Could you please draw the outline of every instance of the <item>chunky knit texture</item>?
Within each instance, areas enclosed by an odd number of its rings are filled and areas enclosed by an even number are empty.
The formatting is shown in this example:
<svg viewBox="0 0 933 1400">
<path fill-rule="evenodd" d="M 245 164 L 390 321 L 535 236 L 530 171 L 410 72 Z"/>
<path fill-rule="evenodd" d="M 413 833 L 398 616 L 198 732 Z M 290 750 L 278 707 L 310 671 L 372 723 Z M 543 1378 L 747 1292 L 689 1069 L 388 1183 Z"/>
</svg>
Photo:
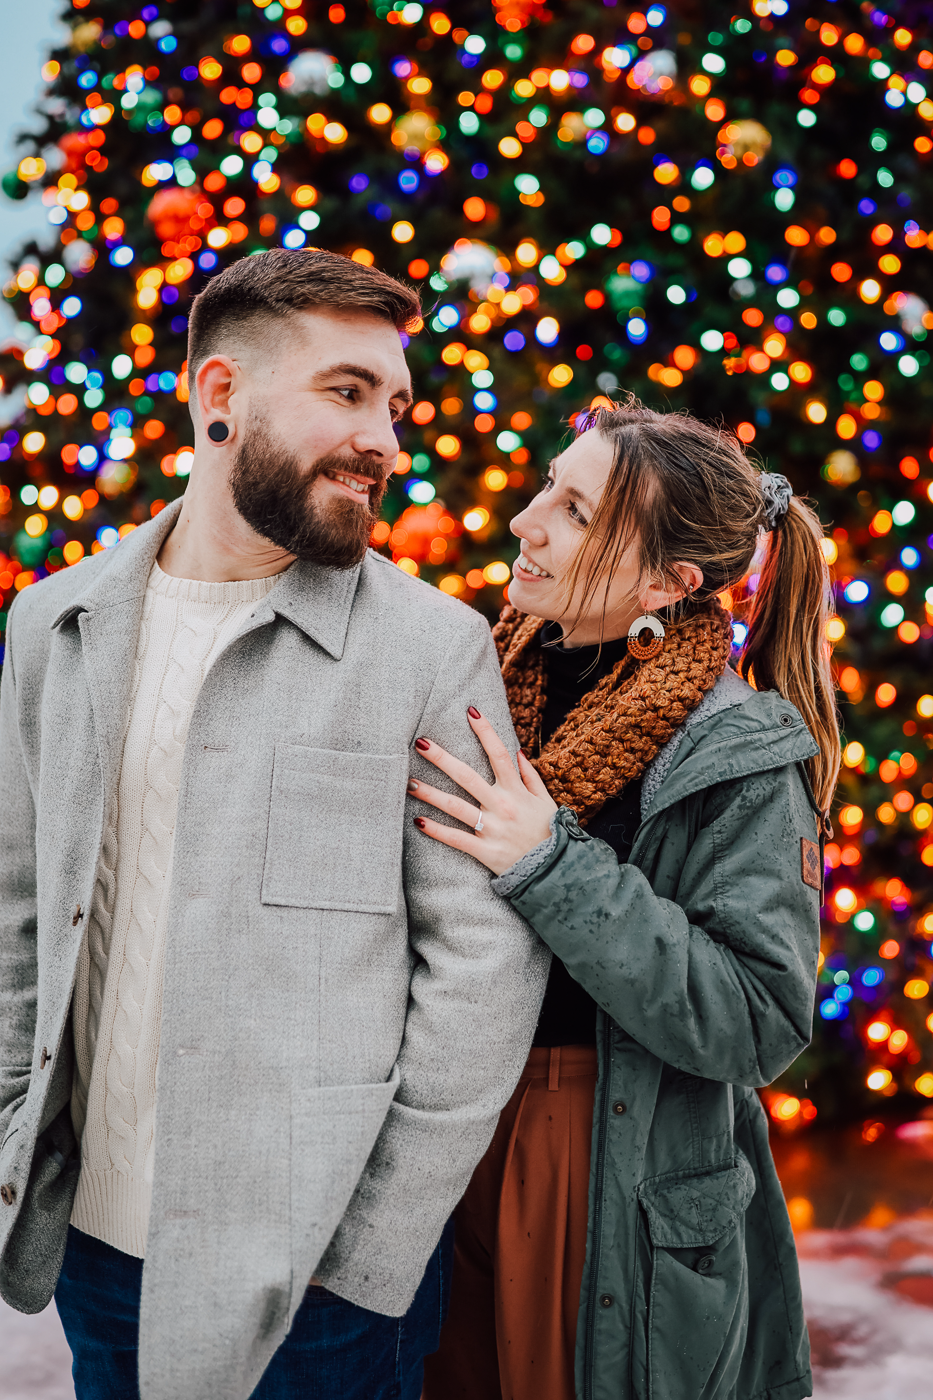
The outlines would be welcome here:
<svg viewBox="0 0 933 1400">
<path fill-rule="evenodd" d="M 149 580 L 138 639 L 119 785 L 108 810 L 87 935 L 80 957 L 74 1001 L 75 1076 L 71 1115 L 82 1146 L 82 1167 L 71 1222 L 78 1228 L 133 1256 L 144 1257 L 151 1194 L 166 906 L 183 750 L 195 701 L 209 667 L 255 606 L 272 588 L 277 578 L 227 583 L 209 583 L 169 577 L 155 563 Z"/>
<path fill-rule="evenodd" d="M 516 733 L 556 803 L 574 809 L 582 825 L 642 773 L 724 672 L 731 647 L 731 619 L 716 599 L 710 599 L 685 620 L 667 628 L 663 648 L 657 656 L 640 663 L 630 656 L 619 662 L 570 713 L 540 753 L 536 752 L 546 696 L 546 675 L 539 634 L 544 622 L 507 605 L 493 631 Z"/>
</svg>

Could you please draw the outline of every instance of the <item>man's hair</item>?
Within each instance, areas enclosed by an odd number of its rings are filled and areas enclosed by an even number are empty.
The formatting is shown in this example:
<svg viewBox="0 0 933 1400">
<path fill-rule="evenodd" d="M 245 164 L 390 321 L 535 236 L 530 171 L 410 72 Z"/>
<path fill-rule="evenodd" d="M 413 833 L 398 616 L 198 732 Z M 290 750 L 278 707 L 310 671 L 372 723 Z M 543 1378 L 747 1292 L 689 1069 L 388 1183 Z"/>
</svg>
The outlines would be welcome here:
<svg viewBox="0 0 933 1400">
<path fill-rule="evenodd" d="M 239 259 L 214 278 L 194 301 L 189 322 L 188 353 L 189 376 L 192 383 L 200 365 L 212 354 L 223 353 L 241 345 L 275 344 L 276 332 L 290 313 L 312 307 L 367 313 L 385 320 L 401 330 L 420 316 L 420 300 L 415 290 L 376 269 L 327 251 L 276 249 Z"/>
</svg>

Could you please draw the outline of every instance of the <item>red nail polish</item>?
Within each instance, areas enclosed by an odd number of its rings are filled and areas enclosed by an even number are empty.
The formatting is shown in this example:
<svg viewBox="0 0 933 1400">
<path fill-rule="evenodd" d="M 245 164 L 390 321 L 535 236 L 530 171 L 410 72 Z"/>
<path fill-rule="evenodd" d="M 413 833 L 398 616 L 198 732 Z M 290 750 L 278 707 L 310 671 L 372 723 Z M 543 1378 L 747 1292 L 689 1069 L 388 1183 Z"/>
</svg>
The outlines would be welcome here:
<svg viewBox="0 0 933 1400">
<path fill-rule="evenodd" d="M 468 706 L 468 714 L 471 718 L 476 719 L 481 718 L 480 712 L 472 705 Z"/>
<path fill-rule="evenodd" d="M 415 745 L 417 749 L 423 752 L 429 750 L 431 742 L 424 738 L 418 738 Z"/>
<path fill-rule="evenodd" d="M 420 817 L 414 817 L 414 823 L 419 829 L 424 830 L 426 826 L 426 823 L 424 819 Z"/>
</svg>

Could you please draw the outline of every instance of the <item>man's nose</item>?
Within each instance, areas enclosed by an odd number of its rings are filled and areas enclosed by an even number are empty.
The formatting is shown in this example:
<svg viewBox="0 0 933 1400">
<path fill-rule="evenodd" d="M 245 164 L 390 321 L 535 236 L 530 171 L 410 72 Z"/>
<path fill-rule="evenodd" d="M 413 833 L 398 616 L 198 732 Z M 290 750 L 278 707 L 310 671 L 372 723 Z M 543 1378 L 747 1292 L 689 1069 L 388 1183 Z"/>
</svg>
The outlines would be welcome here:
<svg viewBox="0 0 933 1400">
<path fill-rule="evenodd" d="M 381 462 L 383 471 L 387 471 L 390 465 L 398 455 L 399 447 L 390 416 L 386 415 L 373 415 L 367 422 L 359 424 L 355 429 L 351 439 L 351 444 L 355 452 L 362 456 L 373 457 Z"/>
</svg>

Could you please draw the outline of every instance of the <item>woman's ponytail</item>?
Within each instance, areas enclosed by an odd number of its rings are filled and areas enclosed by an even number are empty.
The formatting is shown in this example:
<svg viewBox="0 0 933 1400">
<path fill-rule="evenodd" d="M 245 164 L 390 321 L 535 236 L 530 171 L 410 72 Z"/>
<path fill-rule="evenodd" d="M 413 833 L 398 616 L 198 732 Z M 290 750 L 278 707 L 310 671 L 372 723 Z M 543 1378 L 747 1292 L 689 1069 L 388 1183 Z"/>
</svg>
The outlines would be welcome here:
<svg viewBox="0 0 933 1400">
<path fill-rule="evenodd" d="M 748 633 L 741 660 L 741 670 L 759 690 L 774 689 L 797 708 L 820 749 L 808 765 L 814 795 L 821 810 L 828 813 L 840 765 L 840 741 L 826 624 L 832 612 L 832 591 L 828 568 L 821 547 L 823 531 L 817 514 L 796 496 L 772 529 L 769 549 L 747 619 Z"/>
</svg>

